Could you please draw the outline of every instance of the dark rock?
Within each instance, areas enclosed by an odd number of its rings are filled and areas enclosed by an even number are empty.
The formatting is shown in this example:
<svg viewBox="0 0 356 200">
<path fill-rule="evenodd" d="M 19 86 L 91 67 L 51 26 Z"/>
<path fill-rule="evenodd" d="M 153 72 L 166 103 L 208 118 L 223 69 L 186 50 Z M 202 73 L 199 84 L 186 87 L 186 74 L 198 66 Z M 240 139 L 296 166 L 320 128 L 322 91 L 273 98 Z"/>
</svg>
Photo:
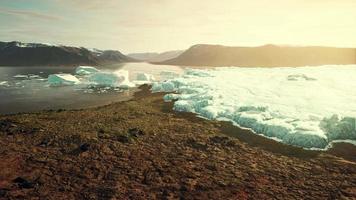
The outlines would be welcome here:
<svg viewBox="0 0 356 200">
<path fill-rule="evenodd" d="M 208 148 L 207 144 L 206 144 L 199 142 L 192 138 L 189 138 L 187 141 L 187 145 L 192 147 L 193 148 L 198 150 L 202 150 L 204 151 Z"/>
<path fill-rule="evenodd" d="M 8 132 L 11 128 L 17 127 L 16 126 L 12 121 L 8 119 L 3 119 L 5 120 L 0 120 L 0 131 L 4 132 Z"/>
<path fill-rule="evenodd" d="M 98 133 L 102 134 L 105 133 L 104 129 L 103 128 L 99 128 L 98 131 Z"/>
<path fill-rule="evenodd" d="M 43 147 L 47 147 L 51 142 L 51 140 L 47 138 L 45 138 L 37 145 Z"/>
<path fill-rule="evenodd" d="M 117 136 L 117 139 L 119 142 L 126 143 L 130 142 L 130 138 L 126 135 L 121 135 Z"/>
<path fill-rule="evenodd" d="M 211 137 L 210 140 L 211 142 L 216 143 L 221 143 L 219 144 L 227 142 L 229 139 L 228 137 L 222 136 L 213 136 L 215 137 Z"/>
<path fill-rule="evenodd" d="M 0 120 L 0 132 L 3 132 L 7 134 L 8 135 L 13 135 L 17 133 L 26 134 L 32 134 L 38 131 L 40 129 L 36 128 L 30 128 L 20 125 L 18 125 L 14 122 L 8 119 L 3 119 L 5 120 Z"/>
<path fill-rule="evenodd" d="M 90 147 L 90 144 L 86 143 L 85 143 L 81 145 L 80 145 L 79 149 L 83 152 L 88 151 Z"/>
<path fill-rule="evenodd" d="M 35 185 L 31 182 L 21 177 L 18 177 L 12 181 L 17 184 L 19 188 L 23 189 L 21 188 L 27 189 L 35 187 L 33 186 Z"/>
<path fill-rule="evenodd" d="M 128 130 L 129 135 L 134 137 L 138 137 L 144 135 L 144 132 L 141 130 L 137 128 L 132 128 Z"/>
<path fill-rule="evenodd" d="M 3 197 L 5 197 L 8 191 L 9 190 L 3 189 L 0 188 L 0 198 Z"/>
</svg>

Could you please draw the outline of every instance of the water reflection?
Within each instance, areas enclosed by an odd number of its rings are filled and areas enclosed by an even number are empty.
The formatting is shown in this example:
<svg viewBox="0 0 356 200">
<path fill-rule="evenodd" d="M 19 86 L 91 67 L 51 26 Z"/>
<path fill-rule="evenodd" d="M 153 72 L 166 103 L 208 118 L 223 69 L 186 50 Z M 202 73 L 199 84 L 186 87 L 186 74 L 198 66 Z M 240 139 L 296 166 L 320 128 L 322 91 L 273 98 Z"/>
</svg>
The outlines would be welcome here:
<svg viewBox="0 0 356 200">
<path fill-rule="evenodd" d="M 129 99 L 136 89 L 123 90 L 113 89 L 102 89 L 84 88 L 80 85 L 61 87 L 48 87 L 47 80 L 48 75 L 58 73 L 63 73 L 74 74 L 76 67 L 0 67 L 0 114 L 6 114 L 22 112 L 30 112 L 48 109 L 59 109 L 61 108 L 70 109 L 92 107 Z M 174 66 L 153 65 L 146 63 L 132 63 L 128 64 L 120 64 L 101 67 L 100 70 L 107 71 L 113 71 L 121 69 L 129 70 L 130 80 L 134 80 L 137 73 L 148 73 L 153 75 L 159 80 L 161 71 L 174 72 L 180 74 L 184 72 L 180 67 Z"/>
</svg>

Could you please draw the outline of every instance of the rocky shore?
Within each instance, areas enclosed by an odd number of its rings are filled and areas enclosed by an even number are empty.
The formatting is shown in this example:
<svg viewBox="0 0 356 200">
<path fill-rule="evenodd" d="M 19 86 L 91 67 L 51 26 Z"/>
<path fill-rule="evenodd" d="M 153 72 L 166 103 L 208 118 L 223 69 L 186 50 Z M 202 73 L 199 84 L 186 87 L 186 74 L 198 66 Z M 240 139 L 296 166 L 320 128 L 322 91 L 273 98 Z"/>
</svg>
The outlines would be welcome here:
<svg viewBox="0 0 356 200">
<path fill-rule="evenodd" d="M 356 199 L 356 164 L 354 158 L 355 153 L 341 157 L 346 154 L 336 150 L 328 152 L 309 151 L 281 144 L 255 135 L 227 123 L 204 120 L 188 113 L 177 113 L 172 110 L 172 103 L 164 103 L 162 99 L 163 93 L 150 94 L 148 86 L 143 86 L 132 100 L 110 104 L 102 107 L 78 110 L 69 110 L 45 111 L 38 113 L 0 116 L 0 199 L 273 199 Z"/>
</svg>

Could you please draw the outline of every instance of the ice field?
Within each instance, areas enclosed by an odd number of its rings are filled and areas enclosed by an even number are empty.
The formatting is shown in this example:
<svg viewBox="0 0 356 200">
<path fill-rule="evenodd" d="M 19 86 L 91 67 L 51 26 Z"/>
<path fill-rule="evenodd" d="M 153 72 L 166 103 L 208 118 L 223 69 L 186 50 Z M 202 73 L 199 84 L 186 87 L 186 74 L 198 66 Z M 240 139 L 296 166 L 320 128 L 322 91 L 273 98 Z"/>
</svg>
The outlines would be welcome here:
<svg viewBox="0 0 356 200">
<path fill-rule="evenodd" d="M 356 139 L 356 130 L 355 126 L 356 112 L 356 66 L 350 65 L 346 66 L 330 66 L 287 68 L 246 68 L 228 67 L 202 70 L 194 69 L 187 69 L 184 76 L 153 84 L 152 90 L 170 92 L 164 97 L 166 101 L 175 100 L 174 109 L 178 111 L 193 112 L 209 119 L 228 120 L 242 127 L 249 128 L 255 132 L 288 144 L 309 148 L 325 148 L 333 142 L 343 140 L 351 142 Z"/>
</svg>

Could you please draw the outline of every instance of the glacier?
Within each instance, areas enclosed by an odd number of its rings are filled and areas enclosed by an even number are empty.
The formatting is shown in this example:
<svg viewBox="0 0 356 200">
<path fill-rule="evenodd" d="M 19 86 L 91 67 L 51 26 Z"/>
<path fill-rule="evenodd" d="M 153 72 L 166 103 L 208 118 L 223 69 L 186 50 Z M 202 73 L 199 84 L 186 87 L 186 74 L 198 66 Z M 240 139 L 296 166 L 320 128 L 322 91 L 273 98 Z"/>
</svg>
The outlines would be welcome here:
<svg viewBox="0 0 356 200">
<path fill-rule="evenodd" d="M 168 92 L 164 97 L 165 102 L 174 100 L 174 110 L 197 113 L 202 117 L 215 120 L 228 120 L 241 127 L 248 128 L 266 137 L 272 138 L 284 143 L 309 149 L 324 149 L 334 142 L 339 141 L 356 141 L 356 65 L 328 65 L 330 66 L 307 67 L 257 68 L 224 67 L 211 69 L 186 69 L 183 76 L 163 81 L 152 84 L 152 92 Z"/>
<path fill-rule="evenodd" d="M 75 73 L 78 75 L 89 75 L 95 73 L 100 71 L 96 68 L 91 66 L 79 66 L 75 69 Z"/>
<path fill-rule="evenodd" d="M 79 79 L 74 76 L 70 74 L 51 74 L 50 76 L 49 74 L 47 81 L 50 87 L 51 86 L 66 86 L 78 84 L 80 83 Z"/>
</svg>

